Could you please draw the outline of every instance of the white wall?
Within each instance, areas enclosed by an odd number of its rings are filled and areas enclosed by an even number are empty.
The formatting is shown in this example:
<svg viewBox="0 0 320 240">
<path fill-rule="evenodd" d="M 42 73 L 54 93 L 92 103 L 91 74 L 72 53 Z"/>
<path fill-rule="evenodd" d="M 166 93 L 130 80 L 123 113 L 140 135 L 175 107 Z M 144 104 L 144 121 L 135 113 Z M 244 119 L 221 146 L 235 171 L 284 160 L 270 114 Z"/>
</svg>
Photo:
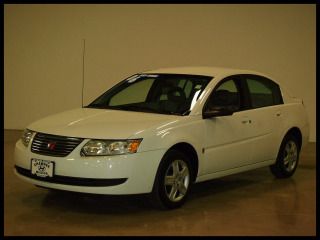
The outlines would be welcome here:
<svg viewBox="0 0 320 240">
<path fill-rule="evenodd" d="M 315 142 L 316 120 L 316 5 L 215 5 L 128 5 L 48 5 L 5 5 L 4 10 L 4 128 L 9 129 L 23 129 L 33 121 L 51 114 L 81 106 L 82 52 L 82 39 L 86 38 L 85 91 L 85 103 L 89 103 L 108 88 L 129 75 L 141 71 L 163 67 L 200 65 L 209 66 L 222 66 L 257 70 L 270 75 L 287 86 L 293 94 L 303 99 L 307 109 L 311 126 L 310 140 Z"/>
</svg>

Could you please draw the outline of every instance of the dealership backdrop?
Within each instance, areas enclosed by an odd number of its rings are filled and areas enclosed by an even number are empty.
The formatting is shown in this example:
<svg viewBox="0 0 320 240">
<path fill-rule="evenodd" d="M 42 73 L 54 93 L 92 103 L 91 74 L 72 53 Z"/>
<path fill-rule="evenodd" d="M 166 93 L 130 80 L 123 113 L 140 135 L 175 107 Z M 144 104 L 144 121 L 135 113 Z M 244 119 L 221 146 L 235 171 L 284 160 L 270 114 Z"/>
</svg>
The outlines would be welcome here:
<svg viewBox="0 0 320 240">
<path fill-rule="evenodd" d="M 107 89 L 124 78 L 137 72 L 164 67 L 187 66 L 219 66 L 257 70 L 269 74 L 287 87 L 293 95 L 303 98 L 308 113 L 310 124 L 310 141 L 316 141 L 316 5 L 214 5 L 113 5 L 109 4 L 103 5 L 8 5 L 4 5 L 4 129 L 23 129 L 33 121 L 48 115 L 74 108 L 81 107 L 82 61 L 83 39 L 86 39 L 84 104 L 88 104 Z"/>
</svg>

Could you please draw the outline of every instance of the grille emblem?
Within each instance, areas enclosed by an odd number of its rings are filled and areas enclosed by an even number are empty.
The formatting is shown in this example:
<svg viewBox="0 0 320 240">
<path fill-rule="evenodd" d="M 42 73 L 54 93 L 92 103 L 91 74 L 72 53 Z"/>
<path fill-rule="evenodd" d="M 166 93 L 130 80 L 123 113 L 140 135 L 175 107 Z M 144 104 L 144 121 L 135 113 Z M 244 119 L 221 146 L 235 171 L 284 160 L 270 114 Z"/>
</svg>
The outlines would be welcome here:
<svg viewBox="0 0 320 240">
<path fill-rule="evenodd" d="M 47 148 L 51 150 L 54 150 L 56 146 L 56 142 L 51 142 L 47 144 Z"/>
</svg>

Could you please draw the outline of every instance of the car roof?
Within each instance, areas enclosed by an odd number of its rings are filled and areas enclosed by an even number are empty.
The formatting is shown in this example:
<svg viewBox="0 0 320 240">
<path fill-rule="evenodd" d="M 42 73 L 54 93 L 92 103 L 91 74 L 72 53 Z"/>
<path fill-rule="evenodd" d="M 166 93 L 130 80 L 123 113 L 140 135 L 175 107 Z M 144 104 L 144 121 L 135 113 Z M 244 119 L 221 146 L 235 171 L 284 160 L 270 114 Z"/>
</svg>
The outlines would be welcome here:
<svg viewBox="0 0 320 240">
<path fill-rule="evenodd" d="M 219 67 L 196 66 L 195 66 L 185 67 L 163 68 L 142 72 L 147 74 L 154 73 L 158 73 L 179 74 L 201 75 L 214 77 L 221 76 L 227 76 L 237 74 L 254 74 L 268 77 L 266 75 L 255 71 L 250 70 L 238 69 Z"/>
</svg>

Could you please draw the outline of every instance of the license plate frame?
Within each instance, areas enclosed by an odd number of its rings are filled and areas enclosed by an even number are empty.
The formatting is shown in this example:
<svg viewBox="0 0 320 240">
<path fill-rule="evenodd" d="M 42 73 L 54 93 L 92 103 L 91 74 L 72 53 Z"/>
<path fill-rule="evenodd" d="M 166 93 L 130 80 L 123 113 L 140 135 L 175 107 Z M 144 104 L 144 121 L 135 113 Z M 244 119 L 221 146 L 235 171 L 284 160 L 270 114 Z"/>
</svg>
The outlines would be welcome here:
<svg viewBox="0 0 320 240">
<path fill-rule="evenodd" d="M 31 174 L 38 177 L 45 178 L 53 178 L 54 176 L 54 174 L 55 162 L 49 160 L 45 160 L 33 158 L 31 160 Z"/>
</svg>

